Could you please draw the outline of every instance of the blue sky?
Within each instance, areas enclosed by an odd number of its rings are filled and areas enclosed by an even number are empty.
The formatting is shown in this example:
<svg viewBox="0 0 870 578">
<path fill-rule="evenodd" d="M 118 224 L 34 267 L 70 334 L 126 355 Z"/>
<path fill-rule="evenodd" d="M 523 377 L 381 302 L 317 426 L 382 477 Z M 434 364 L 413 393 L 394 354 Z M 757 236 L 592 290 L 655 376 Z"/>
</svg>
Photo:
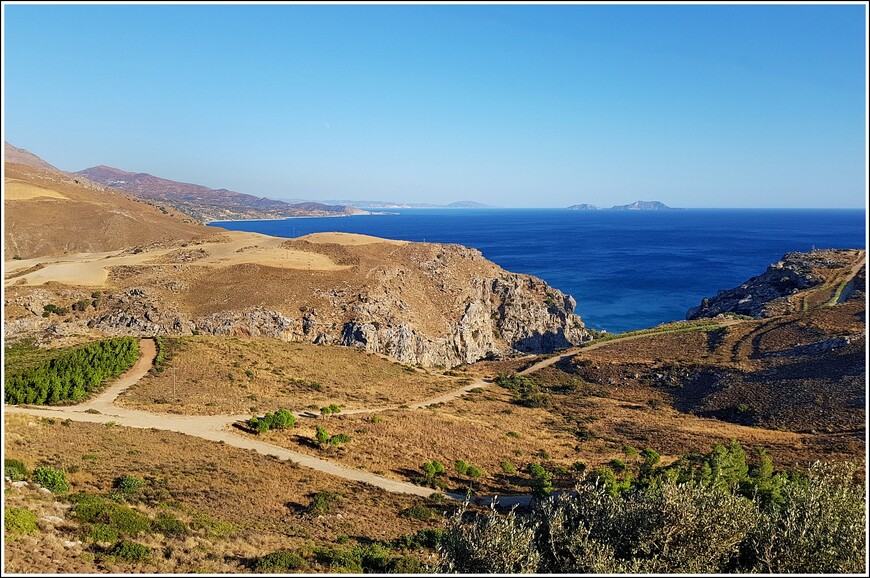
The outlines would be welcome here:
<svg viewBox="0 0 870 578">
<path fill-rule="evenodd" d="M 467 199 L 505 207 L 559 207 L 582 202 L 606 206 L 653 198 L 678 207 L 865 207 L 866 186 L 866 17 L 864 5 L 337 5 L 5 5 L 4 9 L 4 138 L 64 170 L 78 170 L 99 164 L 273 198 L 398 200 L 443 203 Z"/>
</svg>

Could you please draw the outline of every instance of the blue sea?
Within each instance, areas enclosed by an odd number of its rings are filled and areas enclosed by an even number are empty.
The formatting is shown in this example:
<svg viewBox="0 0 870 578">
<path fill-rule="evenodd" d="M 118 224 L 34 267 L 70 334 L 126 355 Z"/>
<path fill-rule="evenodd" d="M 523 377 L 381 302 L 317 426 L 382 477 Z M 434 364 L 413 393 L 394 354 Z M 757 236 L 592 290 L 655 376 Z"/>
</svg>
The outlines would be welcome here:
<svg viewBox="0 0 870 578">
<path fill-rule="evenodd" d="M 395 211 L 399 214 L 322 218 L 303 218 L 272 221 L 213 222 L 214 226 L 291 238 L 315 232 L 349 232 L 403 240 L 461 244 L 479 249 L 484 256 L 507 270 L 534 275 L 577 299 L 577 312 L 589 327 L 615 332 L 644 328 L 684 318 L 687 310 L 721 289 L 729 289 L 760 273 L 788 252 L 825 248 L 865 248 L 866 219 L 864 210 L 801 210 L 697 209 L 666 211 L 572 211 L 557 209 L 420 209 Z"/>
</svg>

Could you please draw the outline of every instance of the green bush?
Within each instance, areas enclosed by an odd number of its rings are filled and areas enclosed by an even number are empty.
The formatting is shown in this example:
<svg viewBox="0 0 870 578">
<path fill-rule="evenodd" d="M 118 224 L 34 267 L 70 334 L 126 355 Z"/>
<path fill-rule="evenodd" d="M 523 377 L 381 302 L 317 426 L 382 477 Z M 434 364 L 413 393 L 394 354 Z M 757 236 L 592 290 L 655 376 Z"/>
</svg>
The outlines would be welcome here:
<svg viewBox="0 0 870 578">
<path fill-rule="evenodd" d="M 307 512 L 315 514 L 324 514 L 331 513 L 336 510 L 341 499 L 341 495 L 335 492 L 327 491 L 323 490 L 314 494 L 311 499 L 307 508 Z"/>
<path fill-rule="evenodd" d="M 19 481 L 27 479 L 29 473 L 24 464 L 19 460 L 6 458 L 4 461 L 4 478 L 8 478 L 14 481 Z"/>
<path fill-rule="evenodd" d="M 275 429 L 282 430 L 294 427 L 296 423 L 296 417 L 287 409 L 282 408 L 274 413 L 268 413 L 261 417 L 253 417 L 247 422 L 251 427 L 257 430 L 258 433 L 263 433 L 271 429 Z"/>
<path fill-rule="evenodd" d="M 457 472 L 461 475 L 467 475 L 469 467 L 469 464 L 462 460 L 456 460 L 454 466 Z"/>
<path fill-rule="evenodd" d="M 108 523 L 124 535 L 129 536 L 136 536 L 145 532 L 151 529 L 151 519 L 138 511 L 128 507 L 120 505 L 115 505 L 108 513 Z"/>
<path fill-rule="evenodd" d="M 33 481 L 40 486 L 49 490 L 53 493 L 65 493 L 69 491 L 69 485 L 66 477 L 65 472 L 46 466 L 35 468 L 33 475 Z"/>
<path fill-rule="evenodd" d="M 500 461 L 500 467 L 503 473 L 508 475 L 516 473 L 516 468 L 511 462 L 507 461 Z"/>
<path fill-rule="evenodd" d="M 424 506 L 412 506 L 400 512 L 400 515 L 409 518 L 422 521 L 426 521 L 437 515 L 437 512 L 431 508 Z"/>
<path fill-rule="evenodd" d="M 341 433 L 330 436 L 328 442 L 331 445 L 340 445 L 351 441 L 351 438 L 348 434 L 342 433 Z"/>
<path fill-rule="evenodd" d="M 9 534 L 20 534 L 25 535 L 39 533 L 36 514 L 24 508 L 4 507 L 4 525 L 5 531 Z"/>
<path fill-rule="evenodd" d="M 320 446 L 322 446 L 328 443 L 330 439 L 330 435 L 328 433 L 326 429 L 318 425 L 316 428 L 315 439 Z"/>
<path fill-rule="evenodd" d="M 299 570 L 305 568 L 307 564 L 304 558 L 294 551 L 286 550 L 281 550 L 264 555 L 257 559 L 254 565 L 255 572 L 270 573 L 279 573 L 291 570 Z"/>
<path fill-rule="evenodd" d="M 134 494 L 142 488 L 144 484 L 143 480 L 137 477 L 129 475 L 123 475 L 115 480 L 112 486 L 123 494 L 128 495 Z"/>
<path fill-rule="evenodd" d="M 98 524 L 89 525 L 89 524 L 82 526 L 84 539 L 91 542 L 100 543 L 115 543 L 120 537 L 118 530 L 106 524 L 96 523 Z"/>
<path fill-rule="evenodd" d="M 119 542 L 111 549 L 110 554 L 120 561 L 131 563 L 139 563 L 148 561 L 151 557 L 153 552 L 152 549 L 139 543 L 124 540 Z"/>
<path fill-rule="evenodd" d="M 648 480 L 616 480 L 593 474 L 576 486 L 576 494 L 564 494 L 535 502 L 528 515 L 488 513 L 475 515 L 461 511 L 450 520 L 442 545 L 438 571 L 468 573 L 619 574 L 651 574 L 766 573 L 800 574 L 863 573 L 866 554 L 866 516 L 864 488 L 856 482 L 854 466 L 833 467 L 815 463 L 807 475 L 792 473 L 777 482 L 780 499 L 774 501 L 756 489 L 778 476 L 761 457 L 747 472 L 742 451 L 734 444 L 716 447 L 708 456 L 697 456 L 674 467 L 660 468 Z M 697 478 L 681 482 L 680 475 Z M 623 484 L 616 492 L 611 486 L 616 483 Z M 733 482 L 743 477 L 743 485 Z"/>
<path fill-rule="evenodd" d="M 532 495 L 537 498 L 544 498 L 552 493 L 553 489 L 552 480 L 552 474 L 537 463 L 530 463 L 528 467 L 528 471 L 531 477 L 530 486 L 532 490 Z"/>
<path fill-rule="evenodd" d="M 153 529 L 168 537 L 178 537 L 186 535 L 188 533 L 188 529 L 185 523 L 170 514 L 165 512 L 161 512 L 154 521 L 152 525 Z"/>
</svg>

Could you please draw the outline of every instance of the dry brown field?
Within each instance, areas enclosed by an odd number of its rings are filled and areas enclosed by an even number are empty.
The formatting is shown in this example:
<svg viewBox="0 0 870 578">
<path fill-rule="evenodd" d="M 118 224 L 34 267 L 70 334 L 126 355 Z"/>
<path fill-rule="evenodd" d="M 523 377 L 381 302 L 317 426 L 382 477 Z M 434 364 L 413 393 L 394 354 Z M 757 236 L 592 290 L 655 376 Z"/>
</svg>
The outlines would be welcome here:
<svg viewBox="0 0 870 578">
<path fill-rule="evenodd" d="M 161 511 L 170 513 L 192 529 L 186 536 L 168 537 L 154 531 L 134 539 L 156 551 L 148 563 L 131 564 L 112 561 L 82 539 L 82 526 L 68 513 L 69 505 L 64 499 L 32 489 L 5 487 L 5 507 L 25 507 L 41 517 L 52 516 L 62 520 L 40 520 L 40 532 L 30 536 L 6 535 L 5 571 L 20 573 L 247 573 L 254 558 L 284 548 L 306 553 L 315 547 L 391 540 L 427 527 L 442 527 L 449 506 L 436 506 L 425 499 L 390 493 L 237 448 L 169 432 L 73 422 L 64 423 L 27 416 L 6 416 L 5 457 L 22 460 L 29 469 L 43 464 L 66 470 L 72 492 L 110 496 L 115 478 L 130 474 L 146 481 L 142 491 L 125 503 L 154 519 Z M 334 512 L 315 515 L 304 511 L 314 494 L 323 490 L 340 494 Z M 428 505 L 438 513 L 426 522 L 407 517 L 401 513 L 414 505 Z M 329 571 L 314 564 L 308 570 L 318 572 Z"/>
</svg>

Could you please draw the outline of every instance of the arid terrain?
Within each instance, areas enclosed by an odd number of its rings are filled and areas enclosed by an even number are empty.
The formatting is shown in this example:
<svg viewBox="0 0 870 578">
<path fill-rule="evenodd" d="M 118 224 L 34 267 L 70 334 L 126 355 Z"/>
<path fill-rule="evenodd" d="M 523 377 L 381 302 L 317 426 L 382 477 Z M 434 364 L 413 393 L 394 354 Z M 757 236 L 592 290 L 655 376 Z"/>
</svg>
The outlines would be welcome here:
<svg viewBox="0 0 870 578">
<path fill-rule="evenodd" d="M 638 450 L 655 449 L 664 464 L 736 439 L 748 451 L 765 448 L 777 468 L 806 468 L 813 460 L 856 462 L 863 477 L 866 466 L 866 288 L 864 251 L 848 250 L 793 254 L 739 288 L 705 299 L 690 320 L 620 335 L 592 335 L 574 313 L 574 301 L 534 277 L 509 273 L 466 247 L 392 241 L 359 235 L 317 234 L 290 240 L 204 227 L 189 216 L 145 203 L 28 160 L 28 165 L 5 164 L 4 341 L 37 351 L 74 346 L 111 336 L 138 337 L 142 356 L 130 370 L 86 399 L 48 407 L 6 405 L 4 413 L 4 454 L 30 472 L 45 466 L 65 471 L 70 491 L 53 493 L 32 482 L 6 480 L 3 506 L 35 516 L 27 531 L 7 532 L 4 555 L 8 572 L 269 572 L 267 553 L 293 551 L 283 571 L 331 572 L 371 570 L 417 573 L 434 561 L 435 536 L 467 494 L 483 509 L 496 494 L 504 506 L 529 503 L 532 463 L 547 468 L 557 489 L 570 489 L 585 473 L 621 461 L 639 460 Z M 258 432 L 254 421 L 284 408 L 296 417 L 293 426 Z M 445 471 L 427 479 L 423 463 L 442 463 Z M 106 511 L 87 519 L 87 507 Z"/>
</svg>

